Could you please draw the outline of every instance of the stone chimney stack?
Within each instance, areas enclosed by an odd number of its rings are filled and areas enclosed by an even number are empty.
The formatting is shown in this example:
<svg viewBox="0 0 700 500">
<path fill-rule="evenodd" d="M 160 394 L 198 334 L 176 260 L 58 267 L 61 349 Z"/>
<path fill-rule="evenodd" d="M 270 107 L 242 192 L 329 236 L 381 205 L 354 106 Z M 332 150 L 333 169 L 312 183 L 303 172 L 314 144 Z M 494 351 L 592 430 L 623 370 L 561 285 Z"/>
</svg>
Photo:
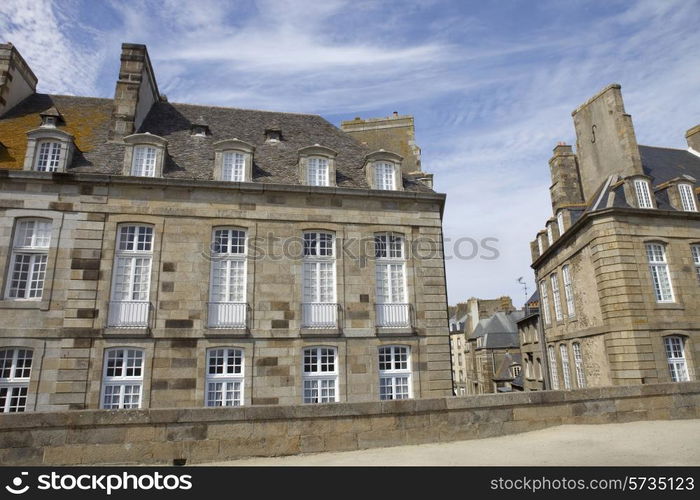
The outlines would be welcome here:
<svg viewBox="0 0 700 500">
<path fill-rule="evenodd" d="M 122 43 L 121 63 L 115 91 L 110 132 L 110 139 L 117 141 L 137 131 L 154 103 L 160 101 L 160 96 L 150 60 L 145 45 Z"/>
<path fill-rule="evenodd" d="M 688 130 L 685 135 L 687 141 L 688 147 L 699 153 L 700 153 L 700 125 L 696 125 L 696 126 Z"/>
<path fill-rule="evenodd" d="M 643 175 L 641 159 L 631 117 L 625 113 L 620 84 L 611 84 L 572 112 L 577 138 L 576 149 L 583 196 L 586 201 L 591 199 L 602 182 L 612 174 L 617 174 L 624 178 L 633 175 Z"/>
<path fill-rule="evenodd" d="M 14 46 L 10 43 L 0 44 L 0 116 L 7 112 L 27 97 L 35 93 L 38 80 L 26 62 Z"/>
<path fill-rule="evenodd" d="M 581 183 L 576 155 L 572 152 L 572 146 L 561 143 L 554 148 L 552 157 L 549 162 L 552 183 L 550 190 L 553 211 L 554 215 L 561 208 L 577 204 L 582 204 L 584 201 L 581 188 Z"/>
</svg>

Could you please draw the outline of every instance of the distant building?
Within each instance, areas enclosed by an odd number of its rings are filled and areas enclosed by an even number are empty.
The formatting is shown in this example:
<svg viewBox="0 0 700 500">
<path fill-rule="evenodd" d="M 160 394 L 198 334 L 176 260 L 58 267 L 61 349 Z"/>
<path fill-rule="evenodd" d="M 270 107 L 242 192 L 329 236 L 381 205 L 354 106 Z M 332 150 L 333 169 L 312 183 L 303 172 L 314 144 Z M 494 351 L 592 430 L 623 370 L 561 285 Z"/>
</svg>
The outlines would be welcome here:
<svg viewBox="0 0 700 500">
<path fill-rule="evenodd" d="M 535 391 L 544 390 L 547 377 L 545 353 L 543 345 L 540 341 L 539 320 L 539 296 L 537 290 L 528 300 L 524 307 L 524 316 L 517 322 L 517 326 L 520 342 L 522 365 L 522 390 L 527 391 Z"/>
</svg>

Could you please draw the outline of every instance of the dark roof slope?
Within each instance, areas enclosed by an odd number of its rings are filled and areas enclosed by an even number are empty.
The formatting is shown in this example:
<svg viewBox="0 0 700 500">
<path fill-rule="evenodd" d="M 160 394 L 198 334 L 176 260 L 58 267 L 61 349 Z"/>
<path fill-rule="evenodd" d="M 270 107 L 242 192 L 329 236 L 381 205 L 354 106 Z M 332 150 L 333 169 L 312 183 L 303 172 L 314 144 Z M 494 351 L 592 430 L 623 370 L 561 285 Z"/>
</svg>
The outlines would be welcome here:
<svg viewBox="0 0 700 500">
<path fill-rule="evenodd" d="M 685 174 L 700 180 L 700 158 L 687 150 L 679 149 L 656 147 L 640 145 L 639 150 L 645 175 L 649 175 L 653 178 L 652 185 L 658 185 Z"/>
</svg>

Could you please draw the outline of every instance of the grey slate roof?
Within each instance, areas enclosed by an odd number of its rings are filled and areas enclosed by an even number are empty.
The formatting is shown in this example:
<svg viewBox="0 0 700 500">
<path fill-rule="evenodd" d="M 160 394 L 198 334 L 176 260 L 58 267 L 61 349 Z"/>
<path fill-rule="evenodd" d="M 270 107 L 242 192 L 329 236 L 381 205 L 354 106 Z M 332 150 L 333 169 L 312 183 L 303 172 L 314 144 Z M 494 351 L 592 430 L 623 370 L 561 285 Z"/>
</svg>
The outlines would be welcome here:
<svg viewBox="0 0 700 500">
<path fill-rule="evenodd" d="M 368 189 L 364 168 L 364 156 L 372 151 L 318 115 L 285 113 L 161 102 L 156 102 L 137 132 L 151 132 L 168 140 L 168 154 L 163 173 L 163 177 L 203 180 L 213 180 L 214 154 L 213 142 L 236 138 L 255 145 L 253 172 L 253 182 L 300 185 L 298 173 L 298 149 L 318 144 L 337 151 L 336 168 L 338 187 Z M 78 149 L 67 171 L 121 174 L 124 155 L 124 144 L 107 141 L 113 100 L 81 97 L 40 94 L 34 94 L 5 114 L 0 120 L 21 118 L 28 124 L 22 134 L 40 125 L 38 114 L 54 106 L 66 120 L 66 127 L 60 127 L 75 136 Z M 431 193 L 431 189 L 421 183 L 404 177 L 404 190 Z M 207 123 L 212 134 L 206 137 L 191 136 L 192 123 Z M 265 129 L 280 129 L 283 140 L 274 144 L 265 142 Z M 37 116 L 36 122 L 27 119 L 32 114 Z"/>
<path fill-rule="evenodd" d="M 516 352 L 514 353 L 506 353 L 498 367 L 496 367 L 495 374 L 493 378 L 494 381 L 505 381 L 512 380 L 514 385 L 517 379 L 520 378 L 520 386 L 522 386 L 522 369 L 519 376 L 514 378 L 511 373 L 510 368 L 514 365 L 522 365 L 522 357 L 520 352 Z"/>
<path fill-rule="evenodd" d="M 498 312 L 488 318 L 479 321 L 479 322 L 469 338 L 474 339 L 479 337 L 483 337 L 481 348 L 493 349 L 502 348 L 519 348 L 520 344 L 517 328 L 517 322 L 524 317 L 523 311 L 514 311 L 508 313 L 502 312 Z"/>
</svg>

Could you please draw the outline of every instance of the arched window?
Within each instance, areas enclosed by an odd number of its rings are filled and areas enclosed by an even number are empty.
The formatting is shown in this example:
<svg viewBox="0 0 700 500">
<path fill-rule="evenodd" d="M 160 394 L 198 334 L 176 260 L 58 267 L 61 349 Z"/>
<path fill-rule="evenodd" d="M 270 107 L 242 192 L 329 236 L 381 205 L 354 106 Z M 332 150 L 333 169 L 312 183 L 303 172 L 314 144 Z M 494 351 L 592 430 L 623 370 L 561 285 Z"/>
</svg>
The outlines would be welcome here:
<svg viewBox="0 0 700 500">
<path fill-rule="evenodd" d="M 31 372 L 33 353 L 32 349 L 18 348 L 5 348 L 0 351 L 0 413 L 24 412 L 26 410 L 27 394 Z"/>
<path fill-rule="evenodd" d="M 550 280 L 552 292 L 552 298 L 554 306 L 555 317 L 557 321 L 562 321 L 563 317 L 561 306 L 561 300 L 558 281 L 558 277 L 556 273 L 554 273 L 550 276 Z"/>
<path fill-rule="evenodd" d="M 336 279 L 335 244 L 334 234 L 326 232 L 305 232 L 303 236 L 303 293 L 302 326 L 308 328 L 337 328 Z"/>
<path fill-rule="evenodd" d="M 243 229 L 220 228 L 214 230 L 212 236 L 212 251 L 209 307 L 208 312 L 208 325 L 212 328 L 245 328 L 247 308 L 246 294 L 247 286 L 246 233 Z"/>
<path fill-rule="evenodd" d="M 675 336 L 669 336 L 664 338 L 664 343 L 668 365 L 672 381 L 676 382 L 687 381 L 689 380 L 689 375 L 685 355 L 685 343 L 683 337 L 674 335 Z"/>
<path fill-rule="evenodd" d="M 540 286 L 541 300 L 543 320 L 545 325 L 550 325 L 550 316 L 548 300 L 548 295 L 546 279 L 545 281 L 544 279 L 540 281 Z"/>
<path fill-rule="evenodd" d="M 132 409 L 141 407 L 143 387 L 143 377 L 144 355 L 143 350 L 135 348 L 113 348 L 105 351 L 103 378 L 102 403 L 102 409 Z"/>
<path fill-rule="evenodd" d="M 557 390 L 559 389 L 559 384 L 558 367 L 557 363 L 555 350 L 554 346 L 548 346 L 548 357 L 550 370 L 551 380 L 552 389 Z"/>
<path fill-rule="evenodd" d="M 242 349 L 234 348 L 212 348 L 207 351 L 207 363 L 205 403 L 207 407 L 220 406 L 242 406 L 244 399 L 244 355 Z"/>
<path fill-rule="evenodd" d="M 573 286 L 571 277 L 570 266 L 567 264 L 562 267 L 562 273 L 564 288 L 566 304 L 567 304 L 567 313 L 569 318 L 573 318 L 575 315 L 575 308 L 573 290 Z"/>
<path fill-rule="evenodd" d="M 585 388 L 586 386 L 585 370 L 584 368 L 581 348 L 580 343 L 576 342 L 572 344 L 572 348 L 574 357 L 575 366 L 577 381 L 577 386 L 580 388 Z"/>
<path fill-rule="evenodd" d="M 570 369 L 570 365 L 567 346 L 564 344 L 560 344 L 560 353 L 561 359 L 564 388 L 569 391 L 572 387 L 571 384 Z"/>
<path fill-rule="evenodd" d="M 303 349 L 303 403 L 325 403 L 338 401 L 338 374 L 337 349 L 333 347 L 311 347 Z"/>
<path fill-rule="evenodd" d="M 163 167 L 166 151 L 168 141 L 161 137 L 148 133 L 138 133 L 124 137 L 124 141 L 126 145 L 123 170 L 124 175 L 144 177 L 162 177 Z"/>
<path fill-rule="evenodd" d="M 379 348 L 379 388 L 380 400 L 407 399 L 412 397 L 412 374 L 410 356 L 410 348 L 407 346 L 383 346 Z"/>
</svg>

